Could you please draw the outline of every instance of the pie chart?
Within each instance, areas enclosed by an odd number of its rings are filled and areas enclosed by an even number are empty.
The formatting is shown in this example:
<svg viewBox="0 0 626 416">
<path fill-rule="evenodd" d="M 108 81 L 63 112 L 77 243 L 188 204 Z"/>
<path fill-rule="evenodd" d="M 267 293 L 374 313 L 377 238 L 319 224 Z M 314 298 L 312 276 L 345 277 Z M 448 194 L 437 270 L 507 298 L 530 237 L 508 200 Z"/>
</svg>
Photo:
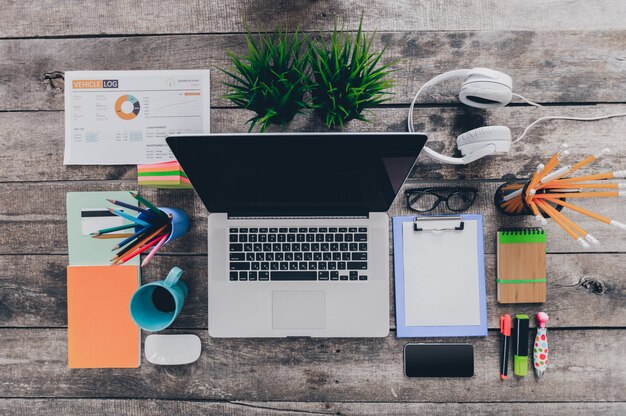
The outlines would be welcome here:
<svg viewBox="0 0 626 416">
<path fill-rule="evenodd" d="M 132 95 L 123 95 L 118 98 L 115 103 L 115 111 L 118 117 L 125 120 L 132 120 L 139 114 L 140 110 L 140 104 L 138 99 Z"/>
</svg>

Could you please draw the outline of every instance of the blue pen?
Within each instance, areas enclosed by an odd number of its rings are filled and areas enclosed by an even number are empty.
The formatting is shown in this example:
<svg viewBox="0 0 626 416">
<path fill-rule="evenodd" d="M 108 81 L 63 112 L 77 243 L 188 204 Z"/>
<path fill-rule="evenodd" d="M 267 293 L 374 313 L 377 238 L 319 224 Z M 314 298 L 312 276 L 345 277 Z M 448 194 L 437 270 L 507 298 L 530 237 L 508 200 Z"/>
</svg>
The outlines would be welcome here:
<svg viewBox="0 0 626 416">
<path fill-rule="evenodd" d="M 146 222 L 134 217 L 119 210 L 117 210 L 110 208 L 109 211 L 119 216 L 129 220 L 135 223 L 145 227 L 149 226 L 150 224 Z"/>
</svg>

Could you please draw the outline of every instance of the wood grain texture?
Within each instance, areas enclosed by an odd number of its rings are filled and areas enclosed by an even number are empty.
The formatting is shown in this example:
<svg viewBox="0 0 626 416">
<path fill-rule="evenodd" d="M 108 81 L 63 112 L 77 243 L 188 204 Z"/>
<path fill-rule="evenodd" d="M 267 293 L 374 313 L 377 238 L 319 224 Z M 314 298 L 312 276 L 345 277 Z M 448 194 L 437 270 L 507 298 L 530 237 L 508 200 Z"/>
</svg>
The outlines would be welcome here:
<svg viewBox="0 0 626 416">
<path fill-rule="evenodd" d="M 533 317 L 539 309 L 546 311 L 550 317 L 549 328 L 610 327 L 626 327 L 626 276 L 614 271 L 626 261 L 626 254 L 599 254 L 587 255 L 565 254 L 548 254 L 547 259 L 547 302 L 543 305 L 518 304 L 514 305 L 500 305 L 496 304 L 495 255 L 485 256 L 488 321 L 489 328 L 499 329 L 499 316 L 504 313 L 526 313 Z M 52 327 L 63 328 L 67 327 L 66 282 L 67 256 L 40 255 L 32 256 L 0 255 L 0 328 L 13 327 Z M 171 256 L 157 255 L 142 271 L 142 283 L 163 279 L 173 266 L 180 266 L 184 272 L 182 278 L 189 287 L 190 293 L 180 315 L 173 324 L 173 328 L 207 329 L 207 259 L 206 255 L 194 256 Z M 392 279 L 390 277 L 390 328 L 395 329 L 394 291 Z M 434 286 L 428 290 L 438 289 Z M 257 284 L 250 282 L 242 284 Z"/>
<path fill-rule="evenodd" d="M 191 295 L 170 333 L 197 333 L 203 341 L 203 353 L 197 364 L 163 368 L 146 363 L 134 370 L 69 370 L 67 366 L 65 193 L 71 191 L 137 189 L 135 166 L 63 166 L 63 71 L 98 69 L 212 69 L 212 132 L 244 132 L 248 112 L 234 109 L 224 98 L 223 74 L 215 69 L 229 67 L 226 50 L 243 51 L 242 23 L 244 16 L 253 30 L 266 31 L 279 27 L 317 33 L 331 30 L 335 21 L 354 31 L 363 10 L 365 32 L 378 30 L 373 47 L 387 47 L 385 61 L 401 60 L 394 67 L 398 82 L 390 103 L 371 112 L 372 123 L 349 122 L 348 131 L 406 131 L 406 110 L 415 90 L 431 76 L 460 67 L 487 66 L 511 74 L 515 91 L 535 101 L 556 105 L 540 109 L 517 106 L 486 112 L 464 108 L 457 101 L 458 83 L 447 83 L 423 98 L 416 112 L 416 128 L 431 134 L 430 147 L 454 155 L 456 135 L 481 125 L 508 125 L 516 136 L 538 116 L 567 114 L 585 116 L 626 111 L 626 4 L 621 0 L 438 1 L 308 0 L 159 1 L 13 0 L 3 3 L 0 18 L 0 276 L 0 414 L 173 414 L 290 415 L 313 414 L 515 414 L 577 415 L 621 415 L 626 413 L 626 307 L 624 263 L 626 240 L 621 232 L 572 214 L 572 218 L 604 243 L 587 255 L 553 224 L 548 225 L 548 300 L 542 307 L 550 314 L 551 367 L 539 383 L 533 376 L 501 383 L 497 375 L 499 343 L 497 320 L 500 313 L 537 313 L 538 305 L 498 306 L 495 301 L 495 231 L 500 227 L 535 225 L 531 218 L 506 218 L 495 211 L 491 199 L 501 180 L 527 176 L 564 141 L 569 142 L 574 161 L 607 145 L 615 150 L 590 170 L 596 172 L 626 168 L 625 118 L 588 124 L 559 121 L 539 125 L 507 155 L 484 159 L 466 167 L 444 166 L 421 156 L 408 187 L 463 184 L 477 186 L 481 192 L 473 210 L 485 216 L 489 337 L 425 341 L 468 342 L 475 346 L 476 374 L 473 379 L 414 380 L 402 375 L 402 346 L 410 340 L 397 340 L 393 332 L 384 339 L 209 339 L 207 332 L 206 210 L 192 191 L 142 190 L 145 195 L 161 205 L 183 207 L 194 221 L 189 236 L 169 246 L 143 270 L 143 282 L 162 278 L 174 264 L 183 267 Z M 597 200 L 584 205 L 626 223 L 621 202 Z M 327 131 L 314 116 L 298 116 L 287 131 Z M 390 215 L 411 214 L 399 197 L 390 209 Z M 392 302 L 389 328 L 395 328 Z"/>
<path fill-rule="evenodd" d="M 136 34 L 176 34 L 234 32 L 242 32 L 244 16 L 253 30 L 270 31 L 278 27 L 294 30 L 331 30 L 336 20 L 350 28 L 357 28 L 361 13 L 364 13 L 364 27 L 381 31 L 420 30 L 565 30 L 573 28 L 584 30 L 625 28 L 626 8 L 620 0 L 597 0 L 592 2 L 535 0 L 521 3 L 514 0 L 499 1 L 479 0 L 470 2 L 429 0 L 425 1 L 395 0 L 391 2 L 379 2 L 374 0 L 350 1 L 317 1 L 301 0 L 291 1 L 255 0 L 181 2 L 174 0 L 140 0 L 129 3 L 120 0 L 108 1 L 105 8 L 95 0 L 84 1 L 74 0 L 63 1 L 63 8 L 54 0 L 32 1 L 9 1 L 0 17 L 0 37 L 21 37 Z"/>
<path fill-rule="evenodd" d="M 626 61 L 625 31 L 566 32 L 437 32 L 419 31 L 403 33 L 383 32 L 375 34 L 374 49 L 386 47 L 385 62 L 399 61 L 393 68 L 397 84 L 392 90 L 389 104 L 408 104 L 419 87 L 430 78 L 447 70 L 480 66 L 501 70 L 513 77 L 515 92 L 540 102 L 626 102 L 626 89 L 615 87 L 622 84 Z M 242 34 L 159 36 L 10 40 L 0 40 L 0 56 L 4 57 L 0 71 L 0 110 L 63 110 L 63 84 L 60 71 L 76 70 L 187 69 L 211 69 L 211 106 L 223 107 L 232 105 L 223 96 L 227 91 L 224 85 L 225 75 L 216 69 L 231 67 L 225 51 L 243 52 L 245 44 Z M 450 82 L 423 98 L 423 102 L 458 103 L 458 84 Z"/>
<path fill-rule="evenodd" d="M 137 190 L 135 181 L 74 181 L 70 182 L 36 182 L 25 185 L 18 183 L 0 183 L 0 222 L 4 232 L 3 243 L 0 247 L 0 254 L 67 254 L 66 218 L 65 207 L 66 193 L 80 191 Z M 493 203 L 493 196 L 501 182 L 463 181 L 431 181 L 427 182 L 409 181 L 404 186 L 390 208 L 389 215 L 416 215 L 406 207 L 403 189 L 436 185 L 441 186 L 470 185 L 479 188 L 478 198 L 469 212 L 484 215 L 485 253 L 495 254 L 495 237 L 497 229 L 525 226 L 537 226 L 533 217 L 510 217 L 499 213 Z M 145 187 L 141 191 L 146 198 L 159 206 L 183 208 L 191 218 L 190 230 L 185 237 L 171 242 L 162 252 L 171 254 L 206 254 L 206 224 L 208 212 L 193 190 L 157 190 Z M 626 242 L 623 231 L 576 213 L 571 213 L 571 217 L 584 229 L 601 241 L 601 245 L 584 250 L 551 221 L 546 227 L 547 232 L 548 251 L 552 253 L 591 252 L 626 252 Z M 626 223 L 626 213 L 622 208 L 622 200 L 617 198 L 576 201 L 578 205 Z M 445 208 L 439 207 L 432 214 L 446 213 Z M 254 178 L 250 178 L 250 184 L 254 185 Z"/>
<path fill-rule="evenodd" d="M 58 329 L 3 329 L 0 356 L 0 383 L 3 397 L 79 397 L 152 398 L 269 401 L 337 401 L 410 402 L 478 402 L 506 400 L 511 402 L 532 400 L 540 402 L 567 401 L 623 401 L 626 388 L 626 363 L 622 358 L 626 349 L 624 342 L 626 330 L 551 330 L 550 335 L 551 364 L 540 383 L 531 375 L 522 379 L 512 379 L 504 383 L 498 377 L 498 349 L 500 343 L 496 331 L 491 331 L 489 337 L 472 339 L 475 357 L 475 376 L 470 379 L 408 379 L 403 374 L 403 346 L 407 341 L 389 337 L 364 340 L 360 339 L 261 339 L 245 342 L 239 339 L 209 339 L 207 331 L 185 331 L 196 333 L 202 340 L 203 353 L 196 363 L 183 366 L 162 367 L 143 362 L 139 369 L 67 369 L 66 331 Z M 466 339 L 444 339 L 450 342 L 468 342 Z"/>
<path fill-rule="evenodd" d="M 553 416 L 570 416 L 574 414 L 582 414 L 590 416 L 621 416 L 626 410 L 626 402 L 615 402 L 577 403 L 573 402 L 559 403 L 380 403 L 365 402 L 357 403 L 328 402 L 324 403 L 298 402 L 249 402 L 239 401 L 225 402 L 187 401 L 154 399 L 131 400 L 117 399 L 0 399 L 0 411 L 37 416 L 53 414 L 60 414 L 68 416 L 93 414 L 102 415 L 125 415 L 129 416 L 176 415 L 196 416 L 210 414 L 236 416 L 250 415 L 255 416 L 299 416 L 303 414 L 320 415 L 364 415 L 381 416 L 419 414 L 457 416 L 464 416 L 468 414 L 523 416 L 528 415 L 529 408 L 533 408 L 533 414 L 549 414 Z"/>
<path fill-rule="evenodd" d="M 485 158 L 466 166 L 445 165 L 433 160 L 422 153 L 412 177 L 423 180 L 464 179 L 502 179 L 530 177 L 539 162 L 545 162 L 558 148 L 563 141 L 570 145 L 571 156 L 566 159 L 567 163 L 576 162 L 608 145 L 613 151 L 581 172 L 600 172 L 626 169 L 626 145 L 622 133 L 626 128 L 626 117 L 593 122 L 547 121 L 534 126 L 522 141 L 512 146 L 510 153 Z M 63 166 L 64 132 L 63 112 L 0 112 L 0 153 L 0 182 L 94 180 L 137 180 L 136 166 Z M 510 128 L 514 138 L 519 136 L 530 123 L 542 116 L 565 115 L 580 117 L 591 117 L 626 112 L 626 105 L 547 106 L 539 109 L 527 107 L 510 107 L 489 111 L 484 111 L 465 107 L 453 108 L 429 107 L 416 109 L 414 114 L 415 128 L 429 135 L 428 146 L 445 155 L 460 155 L 456 147 L 456 137 L 466 131 L 487 125 L 504 125 Z M 407 108 L 380 108 L 369 112 L 371 123 L 356 121 L 349 122 L 345 131 L 356 132 L 406 132 Z M 250 117 L 250 112 L 237 109 L 212 109 L 211 114 L 211 130 L 215 133 L 240 133 L 248 131 L 245 121 Z M 329 132 L 313 115 L 300 115 L 284 130 L 293 132 L 304 131 Z M 270 131 L 284 131 L 273 127 Z"/>
</svg>

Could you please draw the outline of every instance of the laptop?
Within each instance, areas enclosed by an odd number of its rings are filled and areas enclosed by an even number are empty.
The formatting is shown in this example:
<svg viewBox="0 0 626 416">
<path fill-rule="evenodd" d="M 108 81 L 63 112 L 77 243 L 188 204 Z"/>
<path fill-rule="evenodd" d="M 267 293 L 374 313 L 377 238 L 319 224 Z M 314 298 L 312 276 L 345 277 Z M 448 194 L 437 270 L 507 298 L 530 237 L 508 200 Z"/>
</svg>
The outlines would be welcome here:
<svg viewBox="0 0 626 416">
<path fill-rule="evenodd" d="M 387 211 L 410 172 L 426 140 L 426 135 L 412 133 L 298 134 L 217 134 L 167 137 L 167 143 L 208 211 L 208 330 L 211 337 L 384 337 L 389 333 L 390 235 Z"/>
</svg>

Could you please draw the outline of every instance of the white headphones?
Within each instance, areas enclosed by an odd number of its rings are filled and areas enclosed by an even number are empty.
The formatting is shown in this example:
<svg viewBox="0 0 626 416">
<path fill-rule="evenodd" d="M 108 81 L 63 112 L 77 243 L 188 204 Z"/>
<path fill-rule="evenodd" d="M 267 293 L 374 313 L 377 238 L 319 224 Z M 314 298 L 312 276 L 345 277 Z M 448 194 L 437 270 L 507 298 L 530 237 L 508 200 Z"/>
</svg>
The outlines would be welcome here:
<svg viewBox="0 0 626 416">
<path fill-rule="evenodd" d="M 470 107 L 486 109 L 504 107 L 510 102 L 513 96 L 520 98 L 530 104 L 536 106 L 540 105 L 512 92 L 512 78 L 504 73 L 486 68 L 474 68 L 449 71 L 432 78 L 419 89 L 411 103 L 408 116 L 408 132 L 414 132 L 413 114 L 414 106 L 421 92 L 427 90 L 440 83 L 448 80 L 463 79 L 459 95 L 460 101 Z M 615 117 L 626 116 L 626 112 L 604 116 L 585 118 L 579 117 L 549 116 L 540 118 L 527 127 L 523 134 L 514 141 L 512 141 L 510 129 L 505 126 L 490 126 L 474 129 L 460 135 L 457 139 L 457 145 L 462 155 L 461 159 L 442 155 L 425 146 L 424 151 L 432 158 L 444 163 L 460 165 L 467 164 L 488 155 L 509 152 L 511 145 L 524 137 L 529 129 L 540 121 L 551 119 L 562 119 L 584 121 L 592 121 Z"/>
</svg>

